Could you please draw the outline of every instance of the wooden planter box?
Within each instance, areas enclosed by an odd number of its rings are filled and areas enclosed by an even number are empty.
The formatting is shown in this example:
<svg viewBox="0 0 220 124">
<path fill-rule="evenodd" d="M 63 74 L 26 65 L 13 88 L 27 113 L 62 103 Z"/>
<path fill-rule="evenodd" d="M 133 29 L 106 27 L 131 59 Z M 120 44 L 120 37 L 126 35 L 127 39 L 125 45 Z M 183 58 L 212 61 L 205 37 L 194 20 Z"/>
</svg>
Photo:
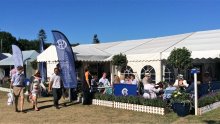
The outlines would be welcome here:
<svg viewBox="0 0 220 124">
<path fill-rule="evenodd" d="M 108 101 L 96 99 L 93 99 L 92 102 L 92 104 L 97 105 L 109 107 L 113 107 L 113 101 Z"/>
<path fill-rule="evenodd" d="M 219 107 L 220 107 L 220 101 L 218 102 L 216 102 L 212 104 L 204 106 L 205 107 L 198 108 L 198 115 L 201 115 L 205 113 L 215 109 Z"/>
</svg>

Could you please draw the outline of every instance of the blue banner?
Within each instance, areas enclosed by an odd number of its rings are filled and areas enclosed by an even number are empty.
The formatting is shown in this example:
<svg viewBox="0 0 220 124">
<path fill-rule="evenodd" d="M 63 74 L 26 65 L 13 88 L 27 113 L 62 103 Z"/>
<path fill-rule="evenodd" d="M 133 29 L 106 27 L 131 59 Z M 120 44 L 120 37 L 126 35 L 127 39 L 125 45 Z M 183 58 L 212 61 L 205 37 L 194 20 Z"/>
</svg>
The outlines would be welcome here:
<svg viewBox="0 0 220 124">
<path fill-rule="evenodd" d="M 21 51 L 19 47 L 15 45 L 12 45 L 12 54 L 14 62 L 14 67 L 17 68 L 19 66 L 23 66 L 23 56 Z"/>
<path fill-rule="evenodd" d="M 114 84 L 114 95 L 117 96 L 136 96 L 137 94 L 137 85 L 127 84 Z"/>
<path fill-rule="evenodd" d="M 40 62 L 39 65 L 39 70 L 42 78 L 42 82 L 46 82 L 47 78 L 47 73 L 46 62 Z M 43 39 L 40 39 L 40 52 L 41 54 L 44 50 L 44 43 Z"/>
<path fill-rule="evenodd" d="M 58 60 L 60 64 L 61 72 L 61 77 L 63 81 L 65 89 L 66 88 L 75 88 L 77 87 L 77 83 L 75 67 L 75 60 L 74 55 L 72 49 L 68 40 L 64 34 L 58 31 L 52 31 L 52 33 L 54 37 L 54 44 L 55 44 L 58 57 Z"/>
</svg>

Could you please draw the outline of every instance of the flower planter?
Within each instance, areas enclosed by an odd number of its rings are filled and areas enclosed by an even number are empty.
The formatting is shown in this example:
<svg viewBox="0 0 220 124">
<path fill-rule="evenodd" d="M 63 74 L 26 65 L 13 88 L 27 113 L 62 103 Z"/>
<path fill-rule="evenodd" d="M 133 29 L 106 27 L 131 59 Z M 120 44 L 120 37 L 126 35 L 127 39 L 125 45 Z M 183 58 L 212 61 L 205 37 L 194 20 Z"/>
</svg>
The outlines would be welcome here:
<svg viewBox="0 0 220 124">
<path fill-rule="evenodd" d="M 203 106 L 205 107 L 198 108 L 198 115 L 201 115 L 205 113 L 215 109 L 219 107 L 220 107 L 220 102 L 216 102 L 214 103 L 209 105 Z"/>
<path fill-rule="evenodd" d="M 178 116 L 183 117 L 189 114 L 190 112 L 190 104 L 178 103 L 174 103 L 172 104 L 174 112 L 177 113 Z"/>
</svg>

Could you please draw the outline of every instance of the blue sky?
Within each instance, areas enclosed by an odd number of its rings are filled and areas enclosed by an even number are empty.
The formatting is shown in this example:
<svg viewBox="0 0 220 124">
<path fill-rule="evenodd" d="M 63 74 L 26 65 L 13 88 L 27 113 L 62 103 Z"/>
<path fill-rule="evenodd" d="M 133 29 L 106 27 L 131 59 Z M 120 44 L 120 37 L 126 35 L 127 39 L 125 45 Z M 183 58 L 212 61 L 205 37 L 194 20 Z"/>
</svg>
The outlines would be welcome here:
<svg viewBox="0 0 220 124">
<path fill-rule="evenodd" d="M 51 30 L 58 30 L 64 33 L 71 43 L 79 43 L 81 44 L 92 43 L 93 35 L 97 34 L 101 42 L 107 42 L 140 39 L 164 36 L 186 33 L 197 31 L 207 30 L 220 29 L 220 0 L 1 0 L 0 3 L 0 30 L 9 32 L 17 38 L 20 38 L 32 40 L 37 38 L 37 35 L 40 29 L 45 29 L 48 38 L 46 42 L 53 42 Z"/>
</svg>

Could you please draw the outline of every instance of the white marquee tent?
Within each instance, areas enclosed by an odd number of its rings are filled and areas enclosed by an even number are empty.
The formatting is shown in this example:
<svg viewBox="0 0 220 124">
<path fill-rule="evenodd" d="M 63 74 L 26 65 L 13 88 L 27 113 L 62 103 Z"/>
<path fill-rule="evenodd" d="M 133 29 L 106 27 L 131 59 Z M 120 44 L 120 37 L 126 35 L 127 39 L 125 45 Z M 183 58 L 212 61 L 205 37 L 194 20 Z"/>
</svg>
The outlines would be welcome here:
<svg viewBox="0 0 220 124">
<path fill-rule="evenodd" d="M 162 79 L 163 72 L 163 66 L 161 62 L 162 59 L 167 59 L 171 51 L 175 48 L 180 48 L 185 47 L 191 51 L 193 59 L 203 59 L 212 58 L 210 59 L 220 58 L 220 29 L 218 30 L 201 31 L 190 33 L 161 37 L 146 39 L 123 41 L 95 44 L 90 44 L 80 45 L 72 48 L 76 56 L 76 59 L 80 61 L 93 61 L 97 62 L 110 61 L 113 55 L 121 53 L 126 54 L 128 60 L 128 64 L 136 73 L 140 74 L 142 68 L 146 65 L 151 65 L 155 69 L 156 75 L 156 83 Z M 52 45 L 37 57 L 37 61 L 42 61 L 53 62 L 58 60 L 57 57 L 55 46 Z"/>
<path fill-rule="evenodd" d="M 34 70 L 31 66 L 30 62 L 35 61 L 37 57 L 39 54 L 39 53 L 34 50 L 29 50 L 25 51 L 22 51 L 24 65 L 27 65 L 26 69 L 27 71 L 26 70 L 27 77 L 29 77 L 33 74 Z M 14 65 L 14 62 L 13 57 L 14 56 L 10 55 L 6 58 L 1 60 L 0 62 L 0 66 L 9 66 Z M 7 53 L 6 55 L 8 55 Z"/>
</svg>

